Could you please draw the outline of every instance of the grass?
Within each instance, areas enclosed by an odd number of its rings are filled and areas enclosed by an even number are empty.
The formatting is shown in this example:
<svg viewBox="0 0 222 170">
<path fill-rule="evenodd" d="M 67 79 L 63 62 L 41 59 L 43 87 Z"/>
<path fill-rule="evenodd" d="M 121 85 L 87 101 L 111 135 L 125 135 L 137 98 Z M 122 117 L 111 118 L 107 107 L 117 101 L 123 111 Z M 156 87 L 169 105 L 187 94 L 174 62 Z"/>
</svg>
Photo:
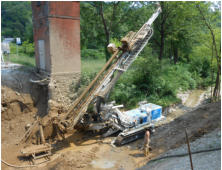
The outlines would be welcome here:
<svg viewBox="0 0 222 170">
<path fill-rule="evenodd" d="M 35 58 L 33 57 L 28 56 L 24 54 L 18 54 L 18 56 L 15 54 L 11 54 L 8 56 L 4 56 L 4 61 L 6 62 L 10 62 L 19 64 L 30 67 L 35 67 Z"/>
<path fill-rule="evenodd" d="M 71 91 L 75 92 L 74 93 L 78 92 L 79 96 L 83 91 L 96 76 L 96 75 L 101 69 L 105 64 L 105 59 L 97 59 L 83 58 L 82 56 L 81 61 L 81 77 L 78 82 L 74 81 L 73 82 L 70 87 Z M 73 99 L 74 101 L 74 98 Z"/>
<path fill-rule="evenodd" d="M 86 59 L 82 58 L 81 61 L 82 66 L 81 64 L 82 70 L 81 68 L 82 73 L 89 73 L 87 74 L 92 73 L 99 72 L 101 68 L 105 65 L 106 62 L 105 59 Z"/>
<path fill-rule="evenodd" d="M 105 59 L 87 59 L 81 58 L 81 71 L 85 73 L 94 73 L 100 71 L 100 70 L 104 65 L 106 63 Z M 20 64 L 25 66 L 34 67 L 36 66 L 35 62 L 35 58 L 33 57 L 28 56 L 25 54 L 19 53 L 17 57 L 17 54 L 11 54 L 8 56 L 4 55 L 4 61 L 6 62 L 10 62 Z"/>
</svg>

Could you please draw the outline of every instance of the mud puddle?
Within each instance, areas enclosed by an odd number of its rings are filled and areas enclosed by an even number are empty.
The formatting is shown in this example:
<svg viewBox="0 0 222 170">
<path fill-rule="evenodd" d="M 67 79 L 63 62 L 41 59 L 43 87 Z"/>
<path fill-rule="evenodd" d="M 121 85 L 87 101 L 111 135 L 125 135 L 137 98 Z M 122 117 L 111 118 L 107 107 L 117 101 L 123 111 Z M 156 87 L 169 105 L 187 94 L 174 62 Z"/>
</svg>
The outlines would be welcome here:
<svg viewBox="0 0 222 170">
<path fill-rule="evenodd" d="M 118 147 L 113 147 L 108 144 L 102 144 L 101 143 L 100 148 L 96 155 L 96 158 L 92 160 L 90 164 L 89 169 L 125 169 L 129 170 L 137 168 L 135 166 L 136 162 L 134 160 L 132 156 L 130 156 L 130 150 L 126 146 Z"/>
<path fill-rule="evenodd" d="M 93 160 L 91 163 L 93 167 L 93 168 L 97 168 L 106 169 L 113 168 L 115 165 L 116 161 L 113 161 L 105 159 L 102 159 L 98 160 Z"/>
</svg>

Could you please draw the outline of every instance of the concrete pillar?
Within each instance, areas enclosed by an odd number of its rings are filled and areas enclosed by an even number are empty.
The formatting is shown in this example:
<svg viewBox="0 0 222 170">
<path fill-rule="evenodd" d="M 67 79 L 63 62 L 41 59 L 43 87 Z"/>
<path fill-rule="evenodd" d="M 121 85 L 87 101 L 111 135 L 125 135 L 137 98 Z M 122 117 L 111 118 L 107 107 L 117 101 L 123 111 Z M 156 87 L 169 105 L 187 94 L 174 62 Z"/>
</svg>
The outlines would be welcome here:
<svg viewBox="0 0 222 170">
<path fill-rule="evenodd" d="M 59 2 L 53 1 L 32 1 L 33 20 L 33 24 L 36 60 L 36 65 L 39 70 L 47 72 L 50 76 L 50 82 L 48 87 L 49 93 L 49 99 L 66 105 L 70 105 L 71 101 L 70 99 L 74 93 L 70 91 L 70 87 L 73 82 L 78 80 L 80 76 L 81 69 L 80 50 L 80 2 L 64 1 Z"/>
</svg>

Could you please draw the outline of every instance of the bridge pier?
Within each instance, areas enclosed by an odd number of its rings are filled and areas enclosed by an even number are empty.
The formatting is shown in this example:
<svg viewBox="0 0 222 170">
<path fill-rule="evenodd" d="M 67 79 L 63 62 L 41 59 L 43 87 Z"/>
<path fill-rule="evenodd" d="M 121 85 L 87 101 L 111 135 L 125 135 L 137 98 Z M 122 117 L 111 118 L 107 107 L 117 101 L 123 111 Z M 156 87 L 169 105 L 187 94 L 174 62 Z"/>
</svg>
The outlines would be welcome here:
<svg viewBox="0 0 222 170">
<path fill-rule="evenodd" d="M 48 100 L 50 101 L 54 101 L 60 104 L 67 106 L 71 104 L 71 99 L 74 92 L 71 92 L 70 89 L 71 84 L 79 79 L 81 70 L 80 49 L 80 3 L 78 2 L 66 1 L 68 2 L 42 1 L 32 1 L 33 21 L 33 28 L 34 34 L 35 52 L 36 66 L 39 71 L 45 72 L 49 75 L 50 79 L 48 86 Z M 51 104 L 49 101 L 49 109 Z"/>
</svg>

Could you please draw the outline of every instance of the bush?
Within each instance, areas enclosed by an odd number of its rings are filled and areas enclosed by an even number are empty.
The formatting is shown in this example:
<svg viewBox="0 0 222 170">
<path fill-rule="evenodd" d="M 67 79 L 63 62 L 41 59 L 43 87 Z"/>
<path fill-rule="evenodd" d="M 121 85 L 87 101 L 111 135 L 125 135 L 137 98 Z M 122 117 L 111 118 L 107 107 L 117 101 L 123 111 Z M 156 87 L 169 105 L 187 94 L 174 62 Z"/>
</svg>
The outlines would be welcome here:
<svg viewBox="0 0 222 170">
<path fill-rule="evenodd" d="M 209 86 L 213 83 L 212 80 L 212 71 L 214 72 L 213 75 L 213 79 L 215 82 L 216 71 L 216 67 L 215 65 L 211 66 L 211 64 L 210 57 L 196 57 L 198 56 L 191 58 L 191 61 L 189 66 L 189 70 L 192 74 L 193 79 L 196 81 L 197 87 L 202 87 L 204 88 Z"/>
<path fill-rule="evenodd" d="M 126 108 L 130 108 L 134 107 L 137 103 L 145 98 L 144 94 L 141 93 L 141 91 L 137 90 L 137 87 L 135 85 L 131 84 L 132 85 L 128 84 L 119 83 L 115 88 L 115 89 L 110 98 L 110 100 L 115 100 L 117 103 L 124 104 L 124 105 Z"/>
<path fill-rule="evenodd" d="M 82 49 L 81 52 L 81 56 L 84 58 L 96 59 L 100 59 L 105 58 L 104 52 L 102 50 L 96 49 Z"/>
<path fill-rule="evenodd" d="M 12 54 L 16 54 L 17 53 L 16 49 L 17 50 L 16 44 L 12 43 L 10 43 L 10 53 Z"/>
<path fill-rule="evenodd" d="M 114 89 L 111 96 L 111 100 L 116 100 L 116 102 L 120 104 L 124 104 L 128 108 L 136 107 L 135 106 L 139 101 L 146 100 L 150 102 L 158 104 L 162 106 L 167 106 L 171 104 L 181 102 L 176 96 L 177 92 L 182 89 L 183 90 L 193 89 L 197 87 L 197 84 L 192 74 L 189 70 L 190 67 L 189 64 L 181 64 L 171 65 L 169 60 L 165 59 L 160 62 L 156 57 L 139 57 L 135 62 L 129 72 L 125 73 L 120 79 Z"/>
<path fill-rule="evenodd" d="M 110 43 L 116 44 L 114 45 L 117 47 L 121 47 L 122 43 L 117 39 L 116 38 L 112 38 L 110 41 Z"/>
<path fill-rule="evenodd" d="M 33 43 L 29 43 L 28 39 L 27 41 L 24 41 L 19 51 L 20 52 L 25 54 L 31 57 L 33 57 L 35 53 L 34 46 L 34 44 Z"/>
<path fill-rule="evenodd" d="M 27 49 L 27 51 L 24 50 L 24 45 L 20 46 L 16 46 L 16 44 L 14 43 L 10 43 L 10 54 L 9 61 L 11 62 L 20 64 L 33 67 L 35 66 L 35 58 L 33 57 L 34 53 L 34 49 L 33 44 L 29 43 L 29 45 L 26 45 Z M 17 52 L 17 48 L 18 50 L 18 55 Z M 28 46 L 32 46 L 31 48 Z M 24 53 L 25 52 L 27 53 Z"/>
<path fill-rule="evenodd" d="M 78 95 L 80 95 L 83 91 L 95 77 L 97 73 L 95 72 L 87 73 L 89 72 L 82 72 L 81 76 L 78 82 L 73 81 L 71 85 L 70 86 L 70 90 L 74 93 L 78 92 Z"/>
</svg>

